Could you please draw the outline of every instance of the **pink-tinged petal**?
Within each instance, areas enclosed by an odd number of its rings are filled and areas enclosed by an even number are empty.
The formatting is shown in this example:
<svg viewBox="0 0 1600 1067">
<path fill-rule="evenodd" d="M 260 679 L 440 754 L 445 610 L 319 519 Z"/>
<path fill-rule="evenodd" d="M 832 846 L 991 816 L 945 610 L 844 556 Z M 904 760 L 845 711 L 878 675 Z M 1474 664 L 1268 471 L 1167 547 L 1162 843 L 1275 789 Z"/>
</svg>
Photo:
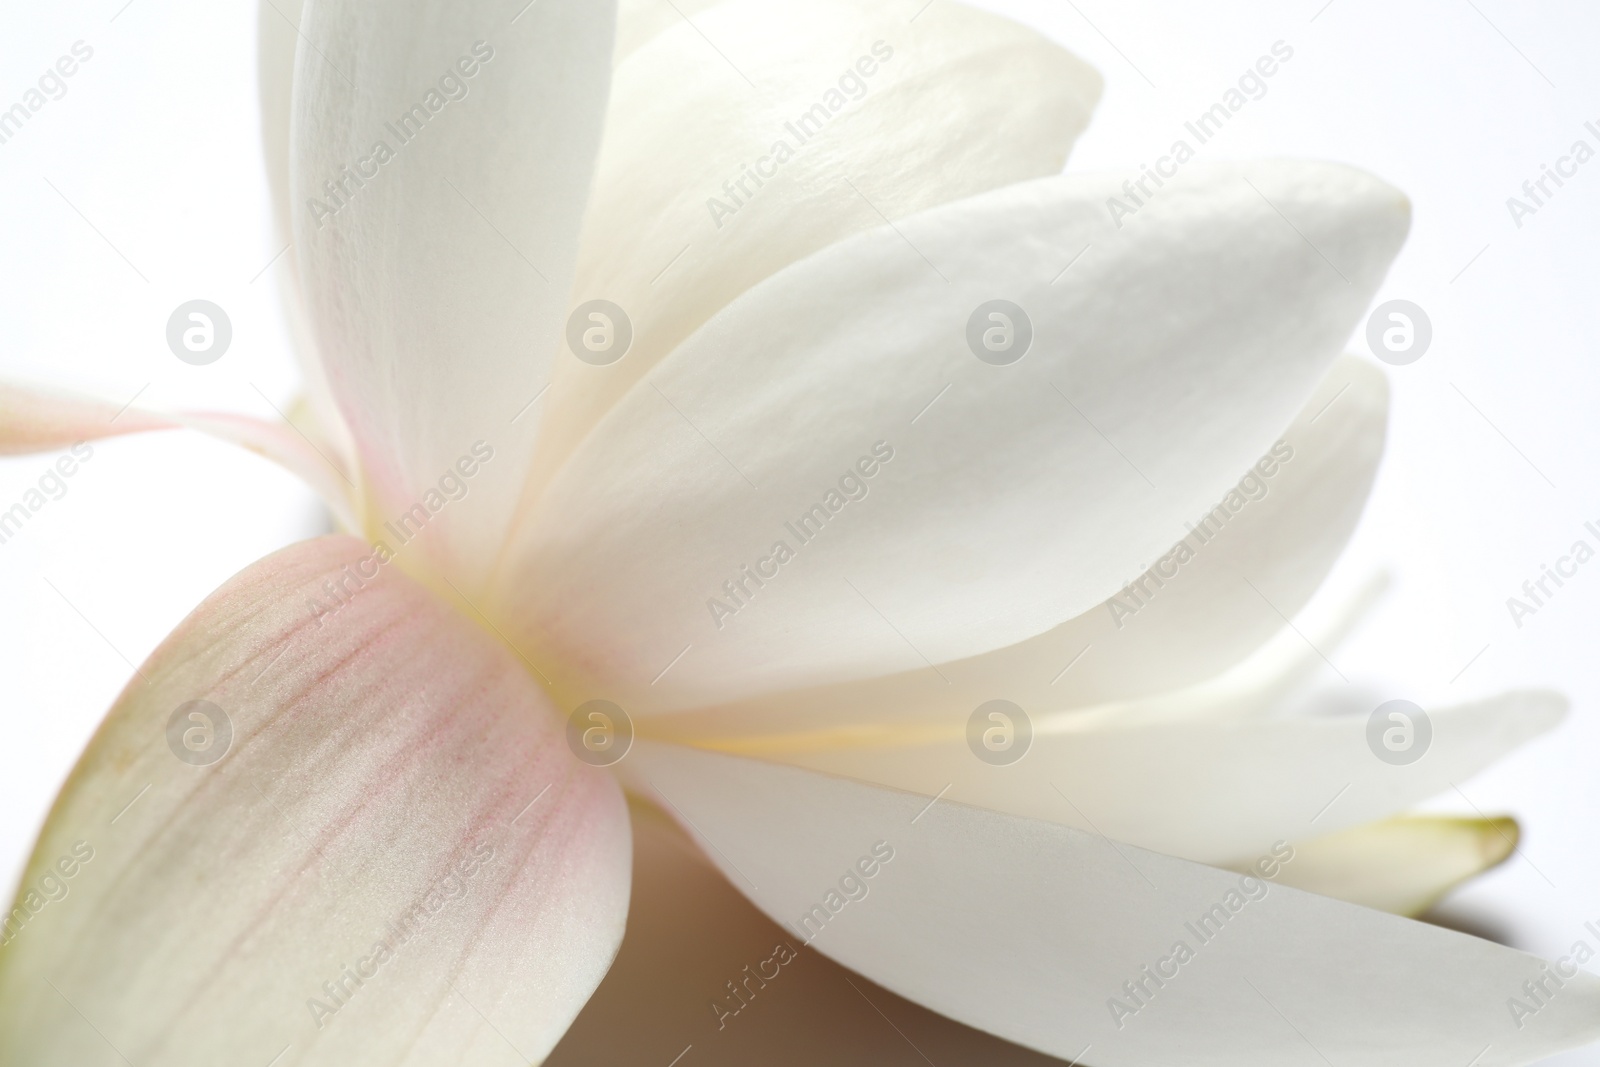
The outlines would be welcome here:
<svg viewBox="0 0 1600 1067">
<path fill-rule="evenodd" d="M 116 406 L 96 399 L 28 386 L 13 382 L 0 381 L 0 455 L 16 455 L 59 449 L 80 441 L 97 440 L 117 435 L 175 428 L 174 420 L 136 409 L 119 412 Z"/>
<path fill-rule="evenodd" d="M 699 848 L 660 810 L 637 799 L 629 805 L 633 820 L 634 878 L 626 936 L 612 968 L 543 1067 L 597 1067 L 628 1063 L 664 1067 L 691 1046 L 677 1067 L 746 1067 L 750 1064 L 843 1067 L 912 1066 L 925 1063 L 990 1067 L 1045 1067 L 1062 1062 L 963 1025 L 898 996 L 803 945 L 794 933 L 768 919 L 707 860 Z"/>
<path fill-rule="evenodd" d="M 192 429 L 251 451 L 289 470 L 314 488 L 347 528 L 359 529 L 359 490 L 338 454 L 326 441 L 320 446 L 300 427 L 230 413 L 202 412 L 161 413 L 130 406 L 119 407 L 95 398 L 0 381 L 0 455 L 20 454 L 64 448 L 76 443 L 141 432 L 181 428 Z"/>
<path fill-rule="evenodd" d="M 812 947 L 913 1001 L 1021 1044 L 1098 1067 L 1270 1067 L 1315 1063 L 1442 1067 L 1525 1064 L 1600 1036 L 1600 979 L 1578 971 L 1520 1027 L 1506 1003 L 1551 966 L 1533 956 L 1461 934 L 1278 885 L 1269 880 L 1294 862 L 1292 840 L 1259 858 L 1262 879 L 1180 860 L 1079 830 L 765 763 L 646 742 L 621 763 L 630 785 L 673 814 L 737 888 Z"/>
<path fill-rule="evenodd" d="M 278 462 L 303 478 L 321 495 L 348 529 L 358 529 L 358 485 L 339 462 L 338 457 L 326 444 L 318 446 L 306 432 L 292 425 L 266 422 L 253 418 L 226 413 L 189 413 L 172 416 L 178 424 L 226 440 Z"/>
<path fill-rule="evenodd" d="M 301 24 L 293 88 L 289 172 L 291 225 L 305 294 L 328 384 L 354 440 L 370 503 L 367 530 L 398 548 L 382 524 L 412 512 L 428 529 L 404 555 L 404 566 L 444 573 L 471 597 L 506 536 L 547 399 L 539 401 L 566 319 L 581 222 L 600 140 L 612 67 L 614 1 L 554 0 L 509 5 L 500 0 L 415 0 L 379 7 L 363 0 L 325 0 L 307 6 Z"/>
<path fill-rule="evenodd" d="M 215 593 L 151 657 L 113 709 L 57 801 L 27 869 L 0 948 L 0 1062 L 41 1067 L 264 1065 L 502 1064 L 538 1060 L 553 1046 L 604 973 L 622 936 L 631 866 L 626 809 L 614 780 L 572 758 L 557 713 L 511 652 L 391 567 L 374 571 L 366 545 L 338 536 L 293 546 L 250 567 Z M 335 582 L 347 589 L 336 611 L 319 615 Z"/>
</svg>

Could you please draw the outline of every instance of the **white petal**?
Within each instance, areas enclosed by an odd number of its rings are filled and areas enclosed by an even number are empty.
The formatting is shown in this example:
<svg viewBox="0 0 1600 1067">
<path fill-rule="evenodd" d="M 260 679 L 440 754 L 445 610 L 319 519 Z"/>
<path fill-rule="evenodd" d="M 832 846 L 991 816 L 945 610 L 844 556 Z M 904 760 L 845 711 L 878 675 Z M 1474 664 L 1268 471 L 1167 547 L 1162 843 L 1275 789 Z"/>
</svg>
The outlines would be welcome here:
<svg viewBox="0 0 1600 1067">
<path fill-rule="evenodd" d="M 280 233 L 287 241 L 290 230 L 290 128 L 294 64 L 305 0 L 260 0 L 258 8 L 258 85 L 260 97 L 264 160 Z"/>
<path fill-rule="evenodd" d="M 626 810 L 614 779 L 572 758 L 555 712 L 525 669 L 503 646 L 392 568 L 369 581 L 351 577 L 371 550 L 343 536 L 297 545 L 254 565 L 215 593 L 160 647 L 114 707 L 51 812 L 0 941 L 0 1062 L 41 1067 L 262 1065 L 364 1067 L 441 1063 L 494 1066 L 543 1058 L 599 981 L 622 935 L 631 865 Z M 335 581 L 345 587 L 344 605 L 318 618 L 309 609 Z"/>
<path fill-rule="evenodd" d="M 535 491 L 595 421 L 690 334 L 741 293 L 791 263 L 848 236 L 933 206 L 1024 180 L 1057 174 L 1098 99 L 1102 81 L 1092 69 L 1037 33 L 1003 18 L 943 2 L 920 14 L 874 0 L 730 0 L 698 12 L 690 8 L 618 66 L 593 200 L 585 230 L 574 303 L 603 298 L 621 307 L 633 323 L 633 344 L 621 362 L 596 368 L 565 352 L 556 365 L 551 419 L 541 444 Z"/>
<path fill-rule="evenodd" d="M 1418 761 L 1400 766 L 1383 761 L 1369 745 L 1369 706 L 1352 697 L 1345 713 L 1218 720 L 1082 725 L 1069 715 L 1034 721 L 1031 744 L 1018 733 L 992 735 L 994 744 L 1022 745 L 1018 761 L 995 766 L 974 754 L 989 728 L 1021 730 L 1017 724 L 976 713 L 977 727 L 957 722 L 941 739 L 897 746 L 862 746 L 774 755 L 784 762 L 928 795 L 945 790 L 948 798 L 1000 811 L 1058 822 L 1194 861 L 1221 865 L 1257 854 L 1281 838 L 1300 840 L 1381 819 L 1450 789 L 1523 742 L 1556 726 L 1567 702 L 1554 692 L 1523 691 L 1465 705 L 1427 710 L 1431 736 Z"/>
<path fill-rule="evenodd" d="M 264 160 L 273 201 L 278 247 L 282 249 L 277 269 L 285 280 L 279 288 L 305 390 L 304 396 L 310 419 L 319 428 L 318 445 L 337 457 L 342 466 L 354 469 L 355 449 L 331 393 L 308 315 L 298 251 L 292 244 L 292 212 L 289 192 L 292 88 L 296 52 L 305 0 L 260 0 L 258 15 L 258 71 Z"/>
<path fill-rule="evenodd" d="M 723 0 L 620 0 L 618 6 L 615 57 L 619 64 L 639 48 L 648 43 L 663 31 L 677 25 L 687 19 L 691 20 Z"/>
<path fill-rule="evenodd" d="M 656 729 L 676 740 L 727 750 L 758 752 L 801 746 L 821 747 L 890 736 L 899 729 L 965 721 L 974 707 L 1001 694 L 1035 714 L 1135 699 L 1176 690 L 1219 676 L 1265 642 L 1305 605 L 1340 555 L 1362 511 L 1384 446 L 1388 390 L 1383 374 L 1371 365 L 1348 356 L 1341 358 L 1271 452 L 1241 478 L 1246 494 L 1233 497 L 1237 512 L 1221 502 L 1178 546 L 1116 597 L 1035 638 L 993 652 L 916 671 L 772 695 L 675 715 Z M 1295 634 L 1292 644 L 1304 651 L 1304 638 Z"/>
<path fill-rule="evenodd" d="M 1196 517 L 1200 533 L 1191 532 L 1181 544 L 1196 555 L 1180 564 L 1181 551 L 1170 551 L 1127 592 L 1093 612 L 1097 633 L 1073 633 L 1080 641 L 1056 639 L 1052 655 L 1029 657 L 1042 666 L 1061 661 L 1060 653 L 1095 646 L 1056 686 L 1058 707 L 1129 699 L 1175 689 L 1217 675 L 1255 650 L 1307 604 L 1342 553 L 1366 503 L 1385 446 L 1389 387 L 1380 369 L 1348 356 L 1339 360 L 1279 440 L 1206 515 Z"/>
<path fill-rule="evenodd" d="M 369 482 L 368 533 L 398 547 L 383 525 L 420 506 L 429 529 L 401 561 L 449 576 L 470 595 L 504 537 L 531 450 L 539 396 L 565 319 L 580 222 L 599 141 L 611 68 L 613 4 L 584 0 L 543 0 L 520 11 L 496 0 L 413 1 L 380 10 L 354 0 L 322 0 L 305 12 L 295 80 L 291 170 L 293 229 L 329 385 L 348 424 Z M 458 467 L 478 442 L 494 452 L 461 495 Z"/>
<path fill-rule="evenodd" d="M 958 202 L 845 241 L 767 280 L 722 312 L 613 409 L 550 488 L 499 588 L 512 626 L 545 656 L 575 671 L 555 682 L 586 700 L 599 684 L 640 711 L 708 704 L 771 690 L 884 674 L 978 654 L 1035 636 L 1096 605 L 1170 548 L 1272 444 L 1322 379 L 1405 234 L 1408 206 L 1395 190 L 1362 173 L 1324 164 L 1275 163 L 1196 169 L 1117 230 L 1103 206 L 1118 185 L 1103 177 L 1046 179 Z M 1034 328 L 1033 349 L 1010 367 L 980 362 L 965 338 L 975 308 L 1000 294 L 1024 306 Z M 781 538 L 798 557 L 781 567 L 759 563 Z M 806 544 L 791 529 L 816 506 L 823 509 Z M 848 505 L 840 491 L 848 476 L 868 495 Z M 770 581 L 758 591 L 743 566 L 763 566 Z M 747 604 L 726 589 L 737 579 L 753 594 Z M 654 686 L 651 680 L 688 646 L 689 650 Z M 740 610 L 719 616 L 713 597 Z"/>
<path fill-rule="evenodd" d="M 809 949 L 792 932 L 776 924 L 739 893 L 672 820 L 650 804 L 635 799 L 631 806 L 634 848 L 634 878 L 626 934 L 615 963 L 543 1067 L 595 1067 L 602 1064 L 655 1064 L 662 1067 L 692 1045 L 679 1067 L 691 1060 L 698 1067 L 742 1067 L 754 1063 L 824 1064 L 830 1067 L 861 1067 L 921 1063 L 919 1051 L 935 1064 L 980 1064 L 984 1067 L 1048 1067 L 1059 1062 L 913 1004 Z"/>
<path fill-rule="evenodd" d="M 1534 957 L 1461 934 L 1123 845 L 1082 831 L 844 781 L 805 771 L 668 746 L 643 745 L 625 761 L 633 787 L 653 794 L 688 827 L 728 878 L 779 923 L 810 931 L 813 947 L 900 994 L 948 1015 L 1053 1055 L 1114 1067 L 1176 1064 L 1278 1067 L 1288 1063 L 1363 1063 L 1396 1067 L 1522 1064 L 1600 1036 L 1600 981 L 1583 973 L 1540 1009 L 1537 1020 L 1519 1030 L 1505 1003 L 1545 966 Z M 1171 973 L 1157 989 L 1141 968 L 1162 966 Z M 1145 980 L 1149 998 L 1131 998 L 1123 984 Z M 1194 956 L 1177 967 L 1170 958 L 1179 940 Z M 1219 907 L 1203 940 L 1189 929 Z M 1114 1020 L 1113 997 L 1139 1009 Z"/>
<path fill-rule="evenodd" d="M 1365 906 L 1406 915 L 1420 915 L 1459 883 L 1505 861 L 1514 851 L 1521 832 L 1514 818 L 1458 818 L 1434 816 L 1403 816 L 1349 829 L 1299 845 L 1294 863 L 1284 868 L 1281 883 Z"/>
</svg>

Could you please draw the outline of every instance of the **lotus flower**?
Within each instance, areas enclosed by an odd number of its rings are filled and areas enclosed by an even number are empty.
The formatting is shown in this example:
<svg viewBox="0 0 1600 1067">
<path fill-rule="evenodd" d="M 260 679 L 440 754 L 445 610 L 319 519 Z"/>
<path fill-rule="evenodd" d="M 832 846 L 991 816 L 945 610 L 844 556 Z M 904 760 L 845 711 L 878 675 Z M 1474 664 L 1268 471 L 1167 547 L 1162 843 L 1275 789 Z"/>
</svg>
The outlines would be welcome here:
<svg viewBox="0 0 1600 1067">
<path fill-rule="evenodd" d="M 0 1064 L 497 1064 L 543 1060 L 604 979 L 635 912 L 679 917 L 691 940 L 718 936 L 705 881 L 683 881 L 663 842 L 687 840 L 777 927 L 771 953 L 718 975 L 631 932 L 626 958 L 652 959 L 664 985 L 645 991 L 614 1032 L 684 988 L 714 1032 L 813 949 L 885 989 L 1015 1046 L 974 1035 L 983 1063 L 1023 1050 L 1093 1064 L 1522 1063 L 1589 1039 L 1600 1020 L 1600 985 L 1568 958 L 1553 963 L 1394 913 L 1414 913 L 1465 877 L 1505 858 L 1516 826 L 1508 821 L 1396 815 L 1554 723 L 1560 697 L 1529 691 L 1377 722 L 1357 713 L 1306 714 L 1293 695 L 1322 663 L 1316 641 L 1289 623 L 1331 569 L 1362 508 L 1382 452 L 1387 388 L 1374 367 L 1338 354 L 1398 254 L 1410 209 L 1398 192 L 1335 164 L 1192 162 L 1143 185 L 1134 214 L 1125 175 L 1060 174 L 1101 81 L 1085 64 L 1023 27 L 948 3 L 920 13 L 866 1 L 314 0 L 292 32 L 278 3 L 262 9 L 264 123 L 296 283 L 288 301 L 308 382 L 293 425 L 129 410 L 22 386 L 6 386 L 0 442 L 7 452 L 175 425 L 219 433 L 288 464 L 325 495 L 346 532 L 282 549 L 205 600 L 137 672 L 63 788 L 28 865 L 0 947 Z M 688 1065 L 713 1050 L 653 1041 L 656 1029 L 583 1038 Z"/>
</svg>

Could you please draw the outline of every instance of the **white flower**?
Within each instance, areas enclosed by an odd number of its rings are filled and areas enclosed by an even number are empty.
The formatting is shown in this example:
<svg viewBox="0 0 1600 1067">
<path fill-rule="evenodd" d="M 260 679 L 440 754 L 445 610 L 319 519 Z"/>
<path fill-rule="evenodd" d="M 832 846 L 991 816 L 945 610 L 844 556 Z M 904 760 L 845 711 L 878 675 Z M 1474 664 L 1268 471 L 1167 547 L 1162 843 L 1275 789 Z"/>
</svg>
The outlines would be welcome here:
<svg viewBox="0 0 1600 1067">
<path fill-rule="evenodd" d="M 1410 209 L 1395 189 L 1339 165 L 1187 163 L 1122 214 L 1125 176 L 1058 175 L 1100 92 L 1094 72 L 1028 30 L 949 4 L 916 18 L 864 0 L 625 3 L 617 33 L 610 4 L 312 0 L 295 35 L 269 35 L 263 74 L 268 149 L 300 283 L 291 300 L 309 380 L 309 413 L 290 429 L 207 415 L 177 420 L 239 440 L 307 475 L 354 533 L 293 546 L 250 567 L 200 606 L 131 681 L 49 816 L 0 946 L 0 1064 L 500 1064 L 545 1057 L 603 978 L 622 938 L 630 890 L 629 790 L 677 819 L 738 888 L 794 937 L 890 989 L 964 1023 L 1055 1056 L 1106 1064 L 1521 1063 L 1593 1037 L 1600 983 L 1514 951 L 1374 909 L 1411 912 L 1510 851 L 1510 821 L 1392 818 L 1560 718 L 1561 698 L 1531 691 L 1376 724 L 1426 754 L 1412 763 L 1383 759 L 1365 714 L 1293 715 L 1283 705 L 1319 652 L 1284 623 L 1309 600 L 1355 525 L 1382 449 L 1387 391 L 1375 368 L 1337 355 L 1406 235 Z M 94 403 L 6 386 L 0 447 L 38 450 L 111 430 Z M 161 428 L 167 417 L 133 411 L 117 430 Z"/>
</svg>

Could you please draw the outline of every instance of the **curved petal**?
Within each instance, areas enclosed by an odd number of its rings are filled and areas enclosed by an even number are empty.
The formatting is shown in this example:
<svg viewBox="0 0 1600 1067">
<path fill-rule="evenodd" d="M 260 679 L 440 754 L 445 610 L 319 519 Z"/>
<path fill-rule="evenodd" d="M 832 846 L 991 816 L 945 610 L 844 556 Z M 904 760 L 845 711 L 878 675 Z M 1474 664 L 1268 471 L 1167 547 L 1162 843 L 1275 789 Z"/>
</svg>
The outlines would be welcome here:
<svg viewBox="0 0 1600 1067">
<path fill-rule="evenodd" d="M 1461 882 L 1503 863 L 1515 850 L 1521 830 L 1511 817 L 1467 818 L 1432 816 L 1404 816 L 1356 827 L 1297 846 L 1295 862 L 1283 869 L 1280 883 L 1368 907 L 1405 915 L 1420 915 Z"/>
<path fill-rule="evenodd" d="M 258 51 L 258 88 L 260 99 L 264 162 L 274 205 L 274 215 L 284 240 L 289 240 L 291 211 L 289 189 L 290 176 L 291 110 L 295 58 L 305 0 L 260 0 L 257 13 Z"/>
<path fill-rule="evenodd" d="M 788 930 L 772 922 L 734 888 L 674 823 L 656 807 L 636 799 L 631 805 L 634 847 L 634 877 L 627 932 L 615 963 L 543 1067 L 594 1067 L 601 1064 L 666 1064 L 692 1046 L 682 1062 L 707 1067 L 776 1063 L 860 1067 L 920 1063 L 919 1052 L 935 1064 L 981 1064 L 985 1067 L 1046 1067 L 1059 1061 L 975 1030 L 907 1001 L 809 949 Z"/>
<path fill-rule="evenodd" d="M 954 1018 L 1056 1056 L 1108 1067 L 1185 1064 L 1201 1067 L 1276 1067 L 1289 1062 L 1401 1065 L 1524 1064 L 1600 1036 L 1600 980 L 1581 972 L 1540 1008 L 1536 1023 L 1519 1028 L 1504 1004 L 1549 965 L 1529 955 L 1458 933 L 1136 848 L 1068 827 L 990 812 L 778 766 L 670 746 L 642 745 L 623 763 L 635 788 L 654 797 L 692 831 L 720 870 L 767 913 L 817 949 L 898 993 Z M 1292 868 L 1294 844 L 1283 842 L 1260 870 Z"/>
<path fill-rule="evenodd" d="M 1265 851 L 1275 839 L 1306 839 L 1384 818 L 1445 791 L 1561 721 L 1567 702 L 1555 693 L 1524 690 L 1473 703 L 1428 710 L 1430 735 L 1420 759 L 1402 766 L 1383 761 L 1369 746 L 1369 705 L 1359 704 L 1341 714 L 1281 715 L 1243 719 L 1080 724 L 1069 715 L 1033 721 L 1031 741 L 995 734 L 995 743 L 1023 744 L 1016 762 L 993 764 L 975 754 L 987 730 L 1022 727 L 976 709 L 977 732 L 964 721 L 940 739 L 894 746 L 868 746 L 775 754 L 785 763 L 1006 812 L 1061 823 L 1186 859 L 1221 865 Z"/>
<path fill-rule="evenodd" d="M 1058 174 L 1100 95 L 1101 79 L 1091 68 L 1037 33 L 1007 19 L 955 4 L 941 4 L 921 14 L 872 0 L 729 0 L 697 13 L 687 10 L 619 66 L 574 290 L 574 305 L 601 298 L 620 306 L 632 321 L 632 344 L 621 361 L 598 369 L 565 352 L 558 360 L 531 496 L 599 417 L 697 328 L 738 296 L 777 271 L 846 237 L 928 208 L 1028 179 Z"/>
<path fill-rule="evenodd" d="M 59 449 L 80 441 L 97 440 L 117 435 L 174 428 L 176 424 L 170 419 L 137 409 L 130 409 L 119 414 L 115 405 L 91 398 L 9 382 L 0 382 L 0 455 L 17 455 Z"/>
<path fill-rule="evenodd" d="M 998 678 L 1035 678 L 1040 709 L 1121 701 L 1173 690 L 1213 677 L 1240 661 L 1276 633 L 1309 602 L 1342 553 L 1364 509 L 1385 447 L 1389 389 L 1382 371 L 1366 362 L 1346 356 L 1338 361 L 1276 443 L 1205 513 L 1195 517 L 1192 530 L 1139 578 L 1095 610 L 1025 649 L 1032 670 L 1022 674 L 1019 660 L 974 666 L 992 687 Z M 1082 659 L 1053 685 L 1061 666 L 1086 649 Z"/>
<path fill-rule="evenodd" d="M 1363 509 L 1384 448 L 1388 392 L 1384 374 L 1368 363 L 1346 356 L 1339 360 L 1281 439 L 1176 546 L 1113 598 L 1035 638 L 982 655 L 898 674 L 759 697 L 715 708 L 682 712 L 652 726 L 659 735 L 686 743 L 748 753 L 887 740 L 902 729 L 963 723 L 975 707 L 1001 694 L 1036 714 L 1131 700 L 1181 689 L 1222 674 L 1262 645 L 1305 605 L 1339 557 Z"/>
<path fill-rule="evenodd" d="M 332 396 L 308 317 L 298 250 L 293 246 L 289 189 L 293 73 L 305 0 L 260 0 L 258 11 L 258 72 L 264 160 L 274 207 L 276 233 L 282 249 L 279 255 L 289 278 L 279 288 L 297 362 L 305 384 L 305 404 L 311 419 L 295 418 L 309 434 L 305 421 L 317 426 L 318 447 L 331 452 L 346 469 L 354 469 L 354 447 Z"/>
<path fill-rule="evenodd" d="M 662 32 L 687 19 L 691 20 L 723 0 L 621 0 L 618 4 L 615 60 L 619 64 Z"/>
<path fill-rule="evenodd" d="M 115 706 L 56 803 L 32 857 L 0 948 L 0 1061 L 40 1067 L 94 1067 L 128 1062 L 193 1067 L 218 1063 L 299 1065 L 502 1064 L 540 1058 L 556 1041 L 602 976 L 622 935 L 630 867 L 627 813 L 614 780 L 572 758 L 554 711 L 522 667 L 503 647 L 392 568 L 367 581 L 354 576 L 371 550 L 351 538 L 304 542 L 253 565 L 211 596 L 155 653 Z M 327 614 L 312 613 L 336 582 L 345 586 L 344 603 Z"/>
<path fill-rule="evenodd" d="M 394 542 L 382 525 L 409 514 L 426 527 L 404 565 L 451 578 L 470 595 L 506 532 L 531 451 L 541 393 L 567 308 L 580 223 L 598 147 L 610 75 L 614 4 L 588 0 L 543 0 L 520 11 L 494 0 L 416 0 L 380 9 L 358 0 L 322 0 L 306 10 L 294 84 L 291 162 L 293 233 L 328 382 L 353 437 L 368 483 L 367 532 Z"/>
<path fill-rule="evenodd" d="M 1195 169 L 1118 230 L 1103 207 L 1117 186 L 1104 177 L 1046 179 L 959 202 L 842 242 L 770 278 L 723 311 L 613 409 L 543 497 L 498 588 L 507 625 L 572 675 L 552 676 L 564 698 L 606 695 L 641 713 L 715 703 L 772 690 L 886 674 L 990 651 L 1035 636 L 1096 605 L 1161 555 L 1253 465 L 1316 389 L 1403 238 L 1409 210 L 1399 193 L 1367 175 L 1337 166 L 1281 163 Z M 1035 340 L 1019 363 L 994 367 L 967 347 L 975 310 L 1001 292 L 1028 310 Z"/>
<path fill-rule="evenodd" d="M 121 407 L 89 397 L 0 381 L 0 455 L 21 454 L 62 448 L 81 442 L 128 434 L 184 427 L 201 432 L 256 453 L 284 467 L 312 486 L 347 527 L 356 528 L 356 504 L 359 494 L 349 474 L 325 448 L 320 448 L 295 426 L 270 423 L 231 413 L 192 412 L 164 414 L 127 406 Z"/>
</svg>

